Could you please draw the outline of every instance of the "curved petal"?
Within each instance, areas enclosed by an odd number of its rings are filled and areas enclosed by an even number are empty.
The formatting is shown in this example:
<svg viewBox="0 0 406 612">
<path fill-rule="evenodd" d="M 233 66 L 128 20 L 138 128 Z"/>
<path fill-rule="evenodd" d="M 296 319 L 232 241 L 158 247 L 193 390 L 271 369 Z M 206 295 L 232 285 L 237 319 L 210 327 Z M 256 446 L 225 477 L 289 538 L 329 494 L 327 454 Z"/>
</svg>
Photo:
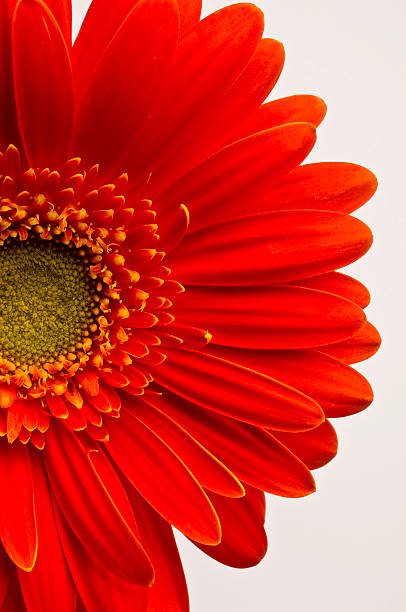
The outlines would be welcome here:
<svg viewBox="0 0 406 612">
<path fill-rule="evenodd" d="M 135 402 L 134 416 L 158 435 L 179 457 L 191 471 L 203 487 L 220 495 L 228 497 L 243 497 L 244 489 L 239 481 L 231 472 L 184 429 L 168 417 L 145 402 Z"/>
<path fill-rule="evenodd" d="M 104 559 L 105 566 L 117 576 L 132 583 L 148 586 L 153 581 L 153 569 L 147 556 L 136 536 L 124 518 L 114 500 L 109 495 L 79 442 L 76 435 L 69 432 L 64 425 L 55 422 L 47 435 L 47 446 L 43 452 L 46 468 L 54 495 L 63 513 L 74 532 L 85 546 Z"/>
<path fill-rule="evenodd" d="M 72 60 L 75 84 L 80 99 L 92 73 L 100 58 L 127 16 L 140 0 L 115 0 L 113 4 L 110 0 L 93 0 L 86 14 L 73 47 Z M 180 26 L 181 32 L 187 30 L 199 21 L 201 10 L 201 0 L 177 0 L 180 17 Z"/>
<path fill-rule="evenodd" d="M 318 404 L 303 394 L 268 377 L 221 358 L 208 354 L 190 350 L 167 348 L 166 352 L 168 359 L 158 368 L 150 367 L 155 380 L 164 387 L 201 406 L 241 421 L 288 431 L 301 431 L 314 428 L 324 420 L 324 415 Z"/>
<path fill-rule="evenodd" d="M 182 141 L 159 166 L 155 167 L 147 189 L 148 197 L 155 199 L 157 195 L 204 160 L 230 142 L 229 134 L 241 120 L 264 100 L 273 88 L 282 70 L 284 59 L 284 52 L 283 45 L 278 41 L 271 39 L 262 39 L 244 70 L 228 91 L 217 102 L 204 118 L 197 133 L 193 130 L 190 131 L 189 140 Z"/>
<path fill-rule="evenodd" d="M 357 304 L 364 309 L 370 302 L 370 294 L 367 288 L 357 280 L 345 274 L 337 272 L 329 272 L 327 273 L 309 278 L 292 281 L 289 284 L 323 291 L 341 296 Z"/>
<path fill-rule="evenodd" d="M 315 143 L 316 137 L 314 126 L 304 123 L 298 123 L 279 127 L 256 134 L 232 144 L 212 156 L 185 176 L 157 201 L 157 209 L 162 212 L 170 211 L 181 201 L 187 205 L 190 215 L 189 232 L 197 230 L 248 214 L 253 214 L 264 210 L 263 202 L 268 200 L 270 190 L 286 174 L 306 158 Z"/>
<path fill-rule="evenodd" d="M 57 23 L 51 12 L 41 0 L 20 0 L 14 12 L 12 33 L 14 86 L 20 134 L 29 163 L 34 167 L 57 167 L 66 161 L 68 146 L 70 140 L 73 114 L 73 97 L 72 74 L 69 56 L 65 41 Z"/>
<path fill-rule="evenodd" d="M 301 166 L 292 171 L 279 185 L 268 194 L 268 208 L 273 210 L 282 209 L 296 209 L 300 208 L 309 209 L 339 211 L 349 213 L 354 211 L 367 202 L 373 195 L 377 188 L 377 180 L 373 173 L 364 167 L 355 164 L 342 162 L 321 162 Z"/>
<path fill-rule="evenodd" d="M 70 528 L 61 511 L 56 506 L 56 517 L 64 550 L 72 576 L 81 599 L 86 607 L 86 612 L 126 612 L 131 609 L 131 612 L 147 612 L 148 588 L 136 586 L 121 579 L 107 569 L 102 558 L 98 557 L 88 549 L 83 546 Z"/>
<path fill-rule="evenodd" d="M 47 0 L 45 2 L 50 10 L 53 14 L 63 34 L 67 44 L 68 48 L 72 45 L 72 5 L 71 0 Z"/>
<path fill-rule="evenodd" d="M 379 332 L 371 323 L 367 322 L 365 326 L 358 330 L 349 338 L 340 342 L 323 347 L 318 347 L 321 351 L 348 364 L 359 362 L 369 358 L 377 352 L 381 343 L 381 338 Z"/>
<path fill-rule="evenodd" d="M 222 540 L 219 545 L 210 547 L 198 544 L 197 545 L 201 550 L 214 559 L 226 565 L 237 568 L 246 568 L 256 566 L 265 555 L 267 550 L 267 538 L 264 528 L 264 516 L 261 512 L 261 508 L 265 506 L 264 493 L 247 485 L 245 498 L 233 500 L 223 498 L 214 494 L 209 494 L 218 514 L 222 528 Z"/>
<path fill-rule="evenodd" d="M 0 535 L 4 548 L 15 565 L 26 571 L 32 571 L 37 556 L 38 540 L 34 504 L 34 497 L 30 459 L 28 449 L 19 442 L 13 445 L 9 444 L 6 440 L 0 440 L 0 489 L 3 493 L 0 508 Z"/>
<path fill-rule="evenodd" d="M 154 397 L 153 401 L 160 410 L 178 422 L 225 464 L 243 481 L 254 487 L 276 495 L 288 497 L 300 497 L 308 495 L 316 489 L 312 474 L 304 464 L 274 437 L 263 429 L 239 422 L 209 411 L 167 392 L 161 397 Z"/>
<path fill-rule="evenodd" d="M 334 212 L 295 210 L 264 213 L 223 223 L 187 236 L 175 251 L 169 254 L 167 264 L 173 271 L 174 276 L 191 285 L 240 286 L 266 284 L 289 281 L 328 272 L 352 263 L 363 255 L 372 245 L 372 235 L 368 227 L 358 219 L 341 213 Z"/>
<path fill-rule="evenodd" d="M 327 417 L 341 417 L 356 413 L 368 407 L 373 400 L 373 393 L 370 385 L 366 379 L 354 369 L 338 360 L 315 350 L 281 351 L 260 351 L 235 349 L 217 346 L 210 346 L 208 351 L 218 357 L 231 360 L 263 373 L 297 389 L 313 398 L 319 403 Z"/>
<path fill-rule="evenodd" d="M 321 123 L 325 116 L 327 109 L 326 105 L 322 99 L 313 95 L 294 95 L 276 100 L 274 100 L 262 105 L 247 117 L 247 119 L 237 126 L 234 138 L 243 138 L 255 133 L 272 128 L 276 126 L 297 122 L 307 122 L 312 124 L 317 127 Z"/>
<path fill-rule="evenodd" d="M 312 470 L 319 468 L 325 465 L 329 462 L 336 456 L 338 444 L 337 436 L 333 427 L 329 421 L 326 421 L 318 427 L 310 431 L 294 434 L 283 432 L 276 432 L 272 431 L 271 433 Z"/>
<path fill-rule="evenodd" d="M 262 36 L 264 24 L 263 13 L 252 4 L 238 4 L 226 7 L 208 16 L 192 28 L 182 37 L 177 50 L 175 61 L 159 100 L 146 126 L 124 164 L 134 183 L 140 180 L 144 182 L 145 178 L 157 165 L 166 159 L 186 141 L 198 134 L 205 124 L 205 118 L 210 114 L 244 69 L 251 58 Z"/>
<path fill-rule="evenodd" d="M 60 542 L 44 468 L 38 454 L 32 453 L 31 458 L 32 474 L 35 493 L 36 517 L 39 544 L 38 549 L 38 556 L 32 572 L 25 572 L 18 569 L 19 582 L 28 612 L 52 612 L 56 609 L 60 612 L 76 612 L 76 592 L 65 559 Z"/>
<path fill-rule="evenodd" d="M 123 410 L 119 421 L 109 421 L 110 439 L 108 449 L 115 462 L 132 484 L 157 512 L 186 535 L 204 543 L 211 544 L 218 543 L 220 536 L 220 529 L 217 517 L 207 497 L 197 481 L 181 460 L 175 454 L 154 432 L 139 421 L 130 413 Z M 131 411 L 135 400 L 127 400 L 126 404 Z"/>
<path fill-rule="evenodd" d="M 101 164 L 102 169 L 112 171 L 127 152 L 146 121 L 161 85 L 171 63 L 177 44 L 179 28 L 179 16 L 176 0 L 140 0 L 122 24 L 99 61 L 81 101 L 75 125 L 72 149 L 75 155 L 83 156 L 88 162 Z"/>
<path fill-rule="evenodd" d="M 363 310 L 350 301 L 326 292 L 284 285 L 278 285 L 265 288 L 256 287 L 242 288 L 192 288 L 177 297 L 174 313 L 177 322 L 184 324 L 191 324 L 210 330 L 213 343 L 228 346 L 263 349 L 286 349 L 315 347 L 345 339 L 352 335 L 364 325 L 366 319 Z"/>
<path fill-rule="evenodd" d="M 148 612 L 159 612 L 166 609 L 178 612 L 189 612 L 189 604 L 187 588 L 181 562 L 172 530 L 170 525 L 155 512 L 135 489 L 129 485 L 127 491 L 138 524 L 140 528 L 142 542 L 155 568 L 156 580 L 149 590 L 148 599 Z"/>
<path fill-rule="evenodd" d="M 79 99 L 81 98 L 95 67 L 116 33 L 127 16 L 139 1 L 139 0 L 97 0 L 92 0 L 74 43 L 72 53 L 72 62 L 76 92 Z"/>
</svg>

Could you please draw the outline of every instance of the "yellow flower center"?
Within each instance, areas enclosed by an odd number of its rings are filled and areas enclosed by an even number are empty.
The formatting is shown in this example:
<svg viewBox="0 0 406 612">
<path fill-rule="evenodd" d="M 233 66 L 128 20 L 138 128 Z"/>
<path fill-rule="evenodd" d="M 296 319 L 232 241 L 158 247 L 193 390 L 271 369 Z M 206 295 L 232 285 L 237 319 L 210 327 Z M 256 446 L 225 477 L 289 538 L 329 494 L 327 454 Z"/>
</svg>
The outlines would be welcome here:
<svg viewBox="0 0 406 612">
<path fill-rule="evenodd" d="M 73 353 L 80 347 L 84 337 L 89 335 L 88 329 L 93 321 L 95 282 L 90 276 L 85 252 L 78 251 L 72 244 L 68 246 L 56 242 L 33 238 L 26 240 L 8 239 L 0 249 L 0 356 L 13 362 L 17 367 L 27 365 L 40 365 L 46 362 L 52 363 L 58 356 Z"/>
</svg>

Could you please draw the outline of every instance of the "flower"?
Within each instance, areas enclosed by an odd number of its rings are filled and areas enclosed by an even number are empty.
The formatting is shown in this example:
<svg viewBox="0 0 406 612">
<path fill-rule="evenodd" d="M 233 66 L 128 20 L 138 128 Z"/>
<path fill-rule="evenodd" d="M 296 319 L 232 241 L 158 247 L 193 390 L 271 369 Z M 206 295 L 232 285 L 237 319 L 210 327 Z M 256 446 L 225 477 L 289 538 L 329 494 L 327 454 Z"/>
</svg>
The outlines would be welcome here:
<svg viewBox="0 0 406 612">
<path fill-rule="evenodd" d="M 313 96 L 295 96 L 263 104 L 282 70 L 284 55 L 281 43 L 263 38 L 263 15 L 254 5 L 238 4 L 223 9 L 200 21 L 199 0 L 94 0 L 73 48 L 70 41 L 71 7 L 69 1 L 9 0 L 0 4 L 2 26 L 0 144 L 0 483 L 2 498 L 0 516 L 0 609 L 36 612 L 188 610 L 187 589 L 171 526 L 176 527 L 207 554 L 232 567 L 256 565 L 266 552 L 264 492 L 297 498 L 315 491 L 312 471 L 334 458 L 338 441 L 328 418 L 350 415 L 367 407 L 373 398 L 369 383 L 349 365 L 373 355 L 380 337 L 363 313 L 370 294 L 360 283 L 336 270 L 360 258 L 372 244 L 370 229 L 349 214 L 373 196 L 377 181 L 367 169 L 348 163 L 301 164 L 315 144 L 315 128 L 325 116 L 324 102 Z"/>
</svg>

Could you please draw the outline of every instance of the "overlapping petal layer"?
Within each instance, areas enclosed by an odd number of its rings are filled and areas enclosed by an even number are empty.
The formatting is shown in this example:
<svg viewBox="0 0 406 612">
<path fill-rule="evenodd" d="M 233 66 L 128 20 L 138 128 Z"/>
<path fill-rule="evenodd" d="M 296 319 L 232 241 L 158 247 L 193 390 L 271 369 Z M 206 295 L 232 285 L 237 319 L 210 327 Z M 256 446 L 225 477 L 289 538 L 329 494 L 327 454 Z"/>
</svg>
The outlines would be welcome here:
<svg viewBox="0 0 406 612">
<path fill-rule="evenodd" d="M 49 360 L 22 364 L 14 358 L 0 328 L 0 612 L 128 612 L 189 611 L 187 586 L 171 527 L 177 527 L 207 555 L 232 567 L 250 567 L 260 562 L 267 549 L 264 492 L 292 498 L 306 496 L 316 489 L 311 471 L 328 463 L 337 453 L 337 436 L 329 419 L 362 411 L 373 400 L 370 384 L 350 365 L 371 356 L 379 346 L 380 336 L 363 312 L 371 297 L 364 285 L 337 270 L 361 257 L 373 242 L 369 228 L 349 214 L 364 204 L 376 190 L 376 178 L 362 166 L 337 161 L 301 165 L 316 142 L 315 130 L 327 112 L 324 102 L 316 96 L 296 95 L 266 102 L 283 68 L 283 44 L 263 36 L 264 16 L 253 4 L 235 4 L 200 20 L 201 0 L 93 0 L 73 48 L 71 40 L 72 17 L 70 0 L 9 0 L 0 4 L 0 84 L 3 93 L 0 126 L 0 256 L 9 257 L 16 245 L 36 244 L 40 253 L 52 247 L 80 258 L 81 272 L 89 280 L 91 307 L 83 316 L 85 334 Z"/>
</svg>

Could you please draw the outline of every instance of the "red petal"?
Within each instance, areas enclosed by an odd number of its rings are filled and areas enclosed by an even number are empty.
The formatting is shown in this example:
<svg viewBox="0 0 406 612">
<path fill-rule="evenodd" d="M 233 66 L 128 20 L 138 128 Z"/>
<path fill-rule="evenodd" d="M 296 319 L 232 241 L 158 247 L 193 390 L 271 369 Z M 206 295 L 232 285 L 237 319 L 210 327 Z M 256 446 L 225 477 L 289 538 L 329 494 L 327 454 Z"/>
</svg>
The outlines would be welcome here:
<svg viewBox="0 0 406 612">
<path fill-rule="evenodd" d="M 335 344 L 331 344 L 324 347 L 319 347 L 321 351 L 348 364 L 359 362 L 369 358 L 377 352 L 381 343 L 381 338 L 379 333 L 373 325 L 368 322 L 361 329 L 357 331 L 348 339 Z"/>
<path fill-rule="evenodd" d="M 167 348 L 168 360 L 158 368 L 150 368 L 157 382 L 173 392 L 208 409 L 246 422 L 288 431 L 301 431 L 313 428 L 324 421 L 324 415 L 319 406 L 311 399 L 293 389 L 257 372 L 249 370 L 234 363 L 207 354 L 188 350 Z"/>
<path fill-rule="evenodd" d="M 322 425 L 310 431 L 296 434 L 292 434 L 283 432 L 271 432 L 274 436 L 293 452 L 298 457 L 312 470 L 322 467 L 330 461 L 336 456 L 338 443 L 337 436 L 333 427 L 329 421 L 325 421 Z"/>
<path fill-rule="evenodd" d="M 264 288 L 192 288 L 177 297 L 175 314 L 177 322 L 196 325 L 210 330 L 214 343 L 229 346 L 264 349 L 306 348 L 334 342 L 349 337 L 365 323 L 365 316 L 362 310 L 351 302 L 342 298 L 325 292 L 281 285 Z"/>
<path fill-rule="evenodd" d="M 148 589 L 144 587 L 138 587 L 122 580 L 108 570 L 104 563 L 104 559 L 97 556 L 83 546 L 69 527 L 60 510 L 56 507 L 56 516 L 63 546 L 75 584 L 80 596 L 86 607 L 86 612 L 128 612 L 146 612 L 147 606 Z"/>
<path fill-rule="evenodd" d="M 202 7 L 202 0 L 176 0 L 179 8 L 181 27 L 181 32 L 186 32 L 189 28 L 194 26 L 200 19 Z"/>
<path fill-rule="evenodd" d="M 3 547 L 0 547 L 0 610 L 6 596 L 11 574 L 13 570 L 10 562 L 7 556 L 4 551 Z"/>
<path fill-rule="evenodd" d="M 316 489 L 313 477 L 306 466 L 275 438 L 263 429 L 244 424 L 208 411 L 166 392 L 163 397 L 154 397 L 154 403 L 162 411 L 178 422 L 225 464 L 243 481 L 255 487 L 273 494 L 288 497 L 301 497 L 311 493 Z"/>
<path fill-rule="evenodd" d="M 299 123 L 279 127 L 256 134 L 232 144 L 211 157 L 184 177 L 163 195 L 158 205 L 158 209 L 170 212 L 179 202 L 186 202 L 190 215 L 189 231 L 193 231 L 244 215 L 260 212 L 269 208 L 267 204 L 270 190 L 286 174 L 306 158 L 314 145 L 316 138 L 314 126 L 304 123 Z"/>
<path fill-rule="evenodd" d="M 31 572 L 18 571 L 20 585 L 26 605 L 28 611 L 54 612 L 56 608 L 60 612 L 76 612 L 76 594 L 60 543 L 45 473 L 40 457 L 37 453 L 31 455 L 32 474 L 35 493 L 35 506 L 39 544 L 38 555 L 34 568 Z"/>
<path fill-rule="evenodd" d="M 135 416 L 161 438 L 178 456 L 184 462 L 204 488 L 227 497 L 241 497 L 245 494 L 242 485 L 232 473 L 185 430 L 171 419 L 148 403 L 138 401 L 134 412 Z"/>
<path fill-rule="evenodd" d="M 321 123 L 326 113 L 327 107 L 322 99 L 312 95 L 293 95 L 288 97 L 275 100 L 264 104 L 249 115 L 247 119 L 238 125 L 234 137 L 237 138 L 243 138 L 252 134 L 280 125 L 298 122 L 307 122 L 317 126 Z"/>
<path fill-rule="evenodd" d="M 85 88 L 89 77 L 100 57 L 123 22 L 138 0 L 117 0 L 113 3 L 109 0 L 92 0 L 73 47 L 73 63 L 77 88 L 79 92 Z M 180 15 L 181 29 L 185 31 L 199 21 L 201 10 L 201 0 L 177 0 Z M 58 0 L 52 0 L 56 5 Z"/>
<path fill-rule="evenodd" d="M 218 514 L 222 528 L 222 541 L 218 546 L 210 547 L 197 544 L 201 550 L 214 559 L 228 566 L 239 568 L 246 568 L 256 566 L 265 555 L 267 550 L 267 537 L 263 526 L 264 521 L 259 510 L 264 504 L 264 497 L 263 493 L 251 487 L 247 487 L 245 497 L 241 499 L 231 500 L 212 494 L 209 494 Z"/>
<path fill-rule="evenodd" d="M 148 598 L 148 612 L 160 612 L 164 610 L 180 612 L 189 612 L 189 605 L 187 588 L 180 558 L 170 525 L 155 512 L 136 491 L 133 487 L 129 486 L 127 490 L 137 522 L 140 528 L 142 542 L 153 564 L 156 574 L 156 579 L 149 591 Z"/>
<path fill-rule="evenodd" d="M 206 119 L 241 73 L 251 58 L 262 35 L 264 22 L 262 12 L 255 6 L 248 4 L 236 4 L 222 9 L 207 17 L 186 33 L 180 42 L 174 63 L 159 101 L 146 127 L 124 165 L 129 169 L 130 176 L 144 179 L 158 162 L 167 158 L 194 135 L 200 133 Z"/>
<path fill-rule="evenodd" d="M 167 265 L 172 268 L 175 277 L 181 278 L 183 283 L 213 285 L 251 285 L 284 282 L 316 275 L 347 265 L 361 257 L 371 246 L 372 236 L 368 227 L 358 219 L 341 213 L 317 211 L 281 211 L 260 214 L 224 223 L 192 234 L 186 237 L 175 251 L 168 255 Z"/>
<path fill-rule="evenodd" d="M 133 485 L 160 514 L 186 535 L 203 543 L 214 544 L 220 540 L 220 529 L 216 515 L 207 497 L 196 480 L 184 464 L 162 440 L 147 427 L 128 413 L 123 412 L 118 422 L 109 422 L 110 439 L 108 449 L 114 460 Z M 130 400 L 127 405 L 132 405 Z"/>
<path fill-rule="evenodd" d="M 164 218 L 163 223 L 159 223 L 159 233 L 160 237 L 159 248 L 167 253 L 173 250 L 181 241 L 183 239 L 189 224 L 189 212 L 185 205 L 179 205 L 174 214 Z"/>
<path fill-rule="evenodd" d="M 89 82 L 92 72 L 117 31 L 129 13 L 140 0 L 133 0 L 93 0 L 90 5 L 73 46 L 72 56 L 72 60 L 76 90 L 79 97 L 81 97 Z"/>
<path fill-rule="evenodd" d="M 176 0 L 141 0 L 128 16 L 105 51 L 96 67 L 80 104 L 72 147 L 74 154 L 83 155 L 88 161 L 101 164 L 105 168 L 115 167 L 131 146 L 135 137 L 142 128 L 173 57 L 178 37 L 179 18 Z"/>
<path fill-rule="evenodd" d="M 65 38 L 68 48 L 72 45 L 72 4 L 70 0 L 44 0 L 50 10 L 53 14 Z"/>
<path fill-rule="evenodd" d="M 116 575 L 129 582 L 147 586 L 153 580 L 153 571 L 148 558 L 136 537 L 116 505 L 116 499 L 112 499 L 88 459 L 86 452 L 80 444 L 76 435 L 72 435 L 63 425 L 55 422 L 47 434 L 47 444 L 44 454 L 45 463 L 53 492 L 63 513 L 73 530 L 84 545 L 103 559 L 106 567 Z"/>
<path fill-rule="evenodd" d="M 6 597 L 0 609 L 1 612 L 27 612 L 27 609 L 24 603 L 21 592 L 15 572 L 12 572 L 11 578 L 9 584 L 7 592 Z"/>
<path fill-rule="evenodd" d="M 14 84 L 20 133 L 29 162 L 34 167 L 57 167 L 66 160 L 68 145 L 70 141 L 73 111 L 73 95 L 71 67 L 67 48 L 59 27 L 52 14 L 41 0 L 21 0 L 17 5 L 13 20 L 13 60 Z"/>
<path fill-rule="evenodd" d="M 37 532 L 34 507 L 34 498 L 30 459 L 27 448 L 18 442 L 13 446 L 5 440 L 1 440 L 0 449 L 0 489 L 3 493 L 0 508 L 0 535 L 4 548 L 11 559 L 17 566 L 26 571 L 30 571 L 33 567 L 37 556 Z"/>
<path fill-rule="evenodd" d="M 214 108 L 207 109 L 206 116 L 200 120 L 199 129 L 196 133 L 197 124 L 191 126 L 189 139 L 181 143 L 177 149 L 171 150 L 170 156 L 164 160 L 160 166 L 155 168 L 148 186 L 148 196 L 155 199 L 156 195 L 172 184 L 180 177 L 231 141 L 229 135 L 246 115 L 258 106 L 268 95 L 274 86 L 282 70 L 284 59 L 284 52 L 283 45 L 278 41 L 271 39 L 263 39 L 259 43 L 255 52 L 242 73 L 226 93 L 221 95 Z"/>
<path fill-rule="evenodd" d="M 354 211 L 370 199 L 377 189 L 377 180 L 373 173 L 361 166 L 355 164 L 338 162 L 321 162 L 302 166 L 292 171 L 290 175 L 271 192 L 268 197 L 269 209 L 300 209 L 334 210 L 348 213 Z"/>
<path fill-rule="evenodd" d="M 2 93 L 2 103 L 0 109 L 0 148 L 2 151 L 11 143 L 19 145 L 19 136 L 17 124 L 17 119 L 14 96 L 12 70 L 11 41 L 11 33 L 10 10 L 4 1 L 0 3 L 0 38 L 1 42 L 0 53 L 0 89 Z"/>
<path fill-rule="evenodd" d="M 314 350 L 284 351 L 251 351 L 214 346 L 209 349 L 215 356 L 232 360 L 245 366 L 259 371 L 297 389 L 315 399 L 323 409 L 327 417 L 335 417 L 348 416 L 364 409 L 369 406 L 373 398 L 372 390 L 367 380 L 357 371 L 334 358 Z"/>
<path fill-rule="evenodd" d="M 358 304 L 361 308 L 365 308 L 370 302 L 370 295 L 368 289 L 361 283 L 355 279 L 345 274 L 337 272 L 331 272 L 309 278 L 292 281 L 289 284 L 328 292 L 339 295 Z"/>
<path fill-rule="evenodd" d="M 104 488 L 122 517 L 124 521 L 129 527 L 131 531 L 139 541 L 139 531 L 127 496 L 122 483 L 116 471 L 107 455 L 104 451 L 105 447 L 96 443 L 92 443 L 92 449 L 89 453 L 89 460 L 93 468 Z"/>
</svg>

